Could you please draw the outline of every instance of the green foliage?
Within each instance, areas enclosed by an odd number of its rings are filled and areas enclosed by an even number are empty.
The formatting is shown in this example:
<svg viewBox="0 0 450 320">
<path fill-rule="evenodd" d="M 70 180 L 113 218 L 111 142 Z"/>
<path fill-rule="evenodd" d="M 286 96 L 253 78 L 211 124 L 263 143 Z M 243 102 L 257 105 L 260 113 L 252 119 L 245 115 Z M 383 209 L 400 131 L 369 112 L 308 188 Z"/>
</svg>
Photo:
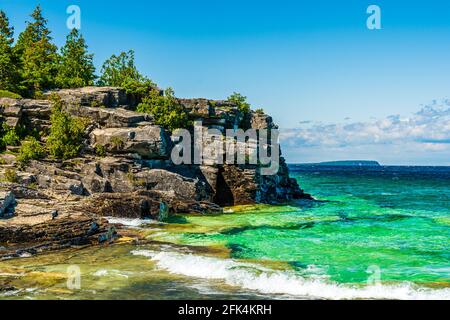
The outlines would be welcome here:
<svg viewBox="0 0 450 320">
<path fill-rule="evenodd" d="M 11 168 L 7 168 L 5 171 L 4 176 L 4 181 L 12 183 L 17 183 L 19 180 L 16 170 Z"/>
<path fill-rule="evenodd" d="M 228 97 L 227 101 L 234 103 L 242 113 L 246 114 L 250 112 L 250 104 L 246 101 L 247 99 L 247 97 L 243 96 L 239 93 L 234 92 L 231 96 Z"/>
<path fill-rule="evenodd" d="M 104 63 L 101 70 L 101 75 L 98 82 L 99 86 L 111 86 L 122 87 L 125 85 L 131 86 L 135 83 L 141 83 L 149 80 L 142 75 L 141 75 L 137 69 L 135 65 L 134 51 L 132 50 L 126 52 L 122 52 L 117 56 L 113 55 L 107 60 Z"/>
<path fill-rule="evenodd" d="M 14 28 L 9 25 L 9 20 L 6 15 L 6 13 L 2 10 L 0 10 L 0 36 L 4 38 L 10 46 L 14 41 L 14 37 L 13 39 L 14 32 Z"/>
<path fill-rule="evenodd" d="M 19 81 L 19 77 L 17 56 L 16 56 L 12 46 L 14 41 L 14 30 L 9 24 L 9 20 L 6 15 L 4 11 L 0 10 L 0 88 L 4 90 L 14 91 L 18 89 L 17 85 Z"/>
<path fill-rule="evenodd" d="M 111 138 L 111 142 L 113 149 L 118 150 L 124 149 L 123 148 L 125 144 L 125 142 L 121 137 L 115 136 Z"/>
<path fill-rule="evenodd" d="M 171 131 L 181 128 L 188 128 L 191 124 L 188 115 L 185 110 L 174 95 L 174 91 L 170 88 L 165 90 L 164 95 L 161 95 L 158 90 L 152 90 L 149 95 L 143 98 L 142 102 L 138 105 L 137 110 L 139 112 L 152 114 L 157 124 Z"/>
<path fill-rule="evenodd" d="M 20 34 L 17 43 L 15 47 L 15 51 L 20 60 L 22 86 L 25 90 L 26 95 L 35 97 L 35 93 L 55 87 L 56 78 L 58 63 L 57 47 L 51 43 L 52 39 L 49 33 L 51 33 L 47 27 L 47 21 L 42 15 L 42 9 L 38 5 L 31 15 L 32 22 L 28 22 L 25 31 Z"/>
<path fill-rule="evenodd" d="M 95 108 L 99 108 L 103 107 L 102 103 L 98 102 L 100 101 L 94 100 L 93 100 L 90 105 L 90 107 Z"/>
<path fill-rule="evenodd" d="M 147 96 L 151 91 L 152 90 L 156 88 L 156 84 L 154 83 L 150 80 L 146 78 L 141 79 L 139 80 L 128 78 L 122 83 L 121 87 L 123 87 L 128 94 L 132 94 L 136 96 L 137 97 L 142 97 L 140 98 Z"/>
<path fill-rule="evenodd" d="M 256 115 L 257 114 L 264 115 L 265 113 L 263 109 L 261 108 L 259 108 L 255 110 Z"/>
<path fill-rule="evenodd" d="M 45 157 L 45 150 L 43 146 L 41 146 L 41 145 L 37 139 L 33 137 L 27 137 L 25 141 L 22 144 L 19 150 L 17 159 L 21 164 L 25 164 L 29 162 L 31 160 L 38 160 L 44 157 Z"/>
<path fill-rule="evenodd" d="M 145 187 L 147 184 L 145 180 L 146 179 L 136 177 L 134 174 L 130 169 L 128 173 L 127 174 L 127 178 L 128 180 L 133 186 L 138 187 Z"/>
<path fill-rule="evenodd" d="M 95 150 L 96 155 L 100 157 L 105 157 L 106 155 L 106 150 L 105 146 L 98 144 L 100 145 L 96 145 Z"/>
<path fill-rule="evenodd" d="M 9 91 L 4 90 L 0 90 L 0 98 L 4 98 L 21 99 L 22 97 L 20 95 Z"/>
<path fill-rule="evenodd" d="M 237 106 L 238 109 L 243 115 L 240 125 L 240 127 L 246 130 L 249 128 L 249 114 L 251 110 L 251 106 L 250 105 L 247 101 L 247 97 L 243 96 L 239 93 L 234 92 L 231 96 L 229 96 L 227 100 Z"/>
<path fill-rule="evenodd" d="M 53 95 L 51 98 L 53 102 L 51 117 L 51 122 L 50 133 L 47 139 L 46 145 L 50 155 L 56 158 L 65 160 L 77 156 L 82 146 L 82 142 L 87 124 L 86 120 L 82 118 L 72 116 L 63 109 L 64 105 L 61 99 L 57 96 Z"/>
<path fill-rule="evenodd" d="M 61 56 L 59 68 L 56 80 L 57 84 L 60 88 L 75 88 L 87 86 L 91 86 L 94 84 L 95 74 L 95 68 L 93 62 L 93 54 L 88 54 L 87 47 L 85 40 L 77 29 L 73 29 L 67 37 L 66 44 L 61 49 Z"/>
<path fill-rule="evenodd" d="M 8 146 L 19 146 L 20 144 L 20 138 L 15 128 L 13 128 L 9 127 L 6 123 L 2 123 L 2 137 L 3 145 Z"/>
</svg>

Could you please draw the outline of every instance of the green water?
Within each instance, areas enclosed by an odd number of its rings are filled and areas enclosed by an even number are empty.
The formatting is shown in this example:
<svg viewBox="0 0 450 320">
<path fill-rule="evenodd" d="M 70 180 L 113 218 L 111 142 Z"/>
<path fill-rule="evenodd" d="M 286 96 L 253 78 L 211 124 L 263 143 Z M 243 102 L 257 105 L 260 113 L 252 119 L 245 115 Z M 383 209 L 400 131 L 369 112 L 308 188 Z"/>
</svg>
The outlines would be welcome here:
<svg viewBox="0 0 450 320">
<path fill-rule="evenodd" d="M 162 245 L 134 246 L 130 244 L 117 245 L 107 248 L 82 250 L 75 255 L 60 253 L 51 256 L 20 259 L 0 263 L 0 272 L 9 275 L 20 270 L 27 275 L 9 283 L 19 288 L 34 287 L 33 292 L 14 292 L 7 297 L 58 298 L 62 295 L 66 298 L 127 298 L 150 299 L 181 298 L 284 298 L 427 298 L 450 299 L 450 168 L 380 168 L 376 169 L 293 167 L 292 172 L 304 189 L 323 202 L 312 203 L 308 202 L 289 206 L 272 206 L 262 205 L 230 208 L 226 214 L 214 216 L 186 216 L 173 218 L 170 224 L 139 225 L 138 230 L 150 239 L 167 243 Z M 64 291 L 64 271 L 68 264 L 81 265 L 84 283 L 82 291 Z M 28 272 L 41 271 L 54 280 L 44 284 L 27 280 Z"/>
</svg>

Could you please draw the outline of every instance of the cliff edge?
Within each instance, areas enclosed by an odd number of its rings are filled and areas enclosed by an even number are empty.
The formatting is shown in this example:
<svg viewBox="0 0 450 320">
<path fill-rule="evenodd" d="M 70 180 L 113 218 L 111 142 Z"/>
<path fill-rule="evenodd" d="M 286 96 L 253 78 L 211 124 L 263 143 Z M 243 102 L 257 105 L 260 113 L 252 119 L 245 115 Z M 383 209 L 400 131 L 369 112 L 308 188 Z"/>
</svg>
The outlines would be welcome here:
<svg viewBox="0 0 450 320">
<path fill-rule="evenodd" d="M 1 155 L 0 175 L 3 179 L 0 185 L 0 242 L 14 248 L 17 243 L 33 243 L 33 250 L 43 242 L 60 246 L 96 243 L 114 239 L 116 231 L 103 217 L 149 218 L 163 220 L 172 214 L 183 213 L 221 213 L 224 206 L 260 203 L 276 204 L 310 197 L 301 190 L 295 179 L 289 178 L 289 171 L 284 159 L 280 157 L 278 173 L 271 175 L 261 175 L 262 164 L 223 164 L 211 163 L 175 165 L 170 157 L 174 147 L 174 135 L 161 126 L 156 124 L 152 115 L 136 112 L 137 99 L 127 94 L 123 89 L 110 87 L 88 87 L 77 89 L 59 90 L 52 93 L 59 96 L 67 113 L 86 122 L 81 149 L 76 157 L 64 161 L 47 157 L 22 164 L 17 159 L 18 147 L 10 147 Z M 271 117 L 261 112 L 242 112 L 232 102 L 203 99 L 177 99 L 193 123 L 201 123 L 204 129 L 214 129 L 224 133 L 227 129 L 277 129 Z M 52 100 L 39 100 L 0 98 L 0 116 L 3 123 L 12 128 L 38 133 L 40 142 L 44 144 L 52 124 Z"/>
</svg>

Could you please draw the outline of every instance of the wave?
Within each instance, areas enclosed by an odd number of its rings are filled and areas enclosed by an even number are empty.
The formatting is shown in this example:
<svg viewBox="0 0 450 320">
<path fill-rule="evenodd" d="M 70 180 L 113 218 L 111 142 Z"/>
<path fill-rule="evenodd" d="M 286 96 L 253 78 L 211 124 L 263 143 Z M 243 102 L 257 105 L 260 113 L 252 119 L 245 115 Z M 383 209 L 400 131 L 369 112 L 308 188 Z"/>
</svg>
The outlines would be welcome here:
<svg viewBox="0 0 450 320">
<path fill-rule="evenodd" d="M 135 218 L 137 219 L 127 218 L 126 218 L 106 217 L 109 223 L 114 224 L 120 224 L 129 227 L 139 228 L 143 225 L 152 224 L 156 224 L 157 222 L 158 221 L 147 219 L 141 219 Z"/>
<path fill-rule="evenodd" d="M 170 273 L 199 278 L 224 281 L 226 284 L 260 292 L 264 294 L 283 295 L 288 295 L 301 298 L 326 299 L 382 299 L 421 300 L 427 299 L 436 300 L 450 300 L 450 288 L 438 289 L 423 288 L 410 283 L 404 283 L 397 285 L 383 285 L 363 286 L 359 287 L 328 282 L 322 279 L 306 278 L 301 277 L 293 271 L 281 271 L 269 269 L 252 263 L 246 263 L 228 259 L 223 259 L 176 252 L 159 252 L 148 250 L 133 250 L 132 254 L 148 257 L 155 262 L 157 267 Z"/>
</svg>

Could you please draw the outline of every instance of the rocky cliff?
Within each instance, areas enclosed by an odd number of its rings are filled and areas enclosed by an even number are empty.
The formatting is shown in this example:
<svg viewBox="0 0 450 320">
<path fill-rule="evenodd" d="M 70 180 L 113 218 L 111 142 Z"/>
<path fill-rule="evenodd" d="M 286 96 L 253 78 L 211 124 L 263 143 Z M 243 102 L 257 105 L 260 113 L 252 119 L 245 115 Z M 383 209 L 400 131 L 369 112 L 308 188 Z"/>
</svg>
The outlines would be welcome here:
<svg viewBox="0 0 450 320">
<path fill-rule="evenodd" d="M 60 245 L 99 242 L 112 239 L 115 232 L 102 217 L 111 216 L 163 219 L 173 213 L 220 213 L 223 206 L 259 203 L 279 203 L 308 197 L 299 187 L 295 179 L 290 178 L 288 168 L 283 158 L 280 159 L 280 167 L 276 175 L 268 176 L 261 174 L 261 165 L 204 164 L 200 165 L 174 165 L 170 157 L 173 145 L 171 133 L 156 124 L 152 115 L 134 112 L 137 99 L 119 88 L 103 87 L 89 87 L 78 89 L 56 91 L 64 103 L 65 109 L 71 115 L 84 118 L 89 122 L 79 157 L 65 161 L 47 159 L 29 162 L 24 168 L 18 166 L 14 147 L 1 155 L 0 176 L 4 177 L 0 190 L 0 216 L 0 243 L 51 242 L 58 241 Z M 218 101 L 203 99 L 178 99 L 192 121 L 201 121 L 205 128 L 212 128 L 222 131 L 239 126 L 257 129 L 276 129 L 271 117 L 260 112 L 241 113 L 238 107 L 227 101 Z M 50 119 L 52 104 L 49 100 L 34 100 L 1 98 L 0 103 L 1 121 L 12 127 L 20 126 L 28 131 L 41 131 L 44 141 L 51 124 Z M 13 173 L 14 179 L 6 177 Z"/>
</svg>

